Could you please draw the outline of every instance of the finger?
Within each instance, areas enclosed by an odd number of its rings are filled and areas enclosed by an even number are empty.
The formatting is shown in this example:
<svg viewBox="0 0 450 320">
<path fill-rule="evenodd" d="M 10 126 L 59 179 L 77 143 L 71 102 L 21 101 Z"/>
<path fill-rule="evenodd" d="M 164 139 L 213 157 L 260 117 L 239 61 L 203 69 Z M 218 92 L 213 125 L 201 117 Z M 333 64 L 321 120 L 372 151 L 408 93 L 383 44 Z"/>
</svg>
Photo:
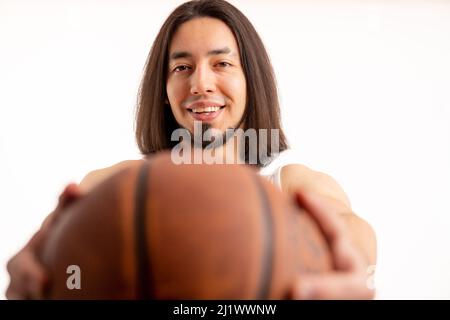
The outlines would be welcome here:
<svg viewBox="0 0 450 320">
<path fill-rule="evenodd" d="M 27 292 L 31 299 L 43 299 L 43 294 L 48 283 L 48 278 L 46 273 L 44 269 L 36 261 L 36 263 L 32 270 L 30 271 L 27 284 Z"/>
<path fill-rule="evenodd" d="M 300 205 L 303 206 L 310 215 L 316 222 L 324 234 L 329 244 L 331 253 L 335 264 L 335 268 L 339 270 L 352 271 L 361 271 L 364 267 L 364 262 L 348 238 L 345 225 L 339 214 L 349 209 L 344 205 L 333 199 L 300 189 L 297 195 L 297 200 Z"/>
<path fill-rule="evenodd" d="M 22 250 L 26 250 L 34 248 L 37 248 L 42 241 L 43 241 L 45 234 L 42 230 L 38 230 L 32 237 L 24 247 Z M 43 224 L 43 229 L 45 229 L 45 220 Z"/>
<path fill-rule="evenodd" d="M 350 299 L 354 300 L 367 299 L 373 299 L 375 295 L 375 291 L 368 286 L 366 276 L 363 274 L 356 275 L 347 273 L 333 273 L 335 274 L 319 275 L 303 275 L 299 276 L 292 293 L 292 298 L 299 300 L 309 300 L 313 299 L 320 300 L 345 300 Z"/>
<path fill-rule="evenodd" d="M 341 237 L 332 244 L 330 248 L 336 270 L 340 271 L 355 272 L 364 272 L 365 263 L 362 257 L 347 237 Z"/>
<path fill-rule="evenodd" d="M 6 291 L 5 294 L 6 299 L 11 300 L 21 300 L 25 299 L 25 297 L 18 294 L 17 293 L 11 286 L 9 286 Z"/>
<path fill-rule="evenodd" d="M 58 201 L 58 205 L 57 208 L 64 208 L 75 200 L 79 198 L 81 195 L 81 190 L 77 184 L 75 183 L 69 183 L 65 188 L 59 197 Z"/>
<path fill-rule="evenodd" d="M 21 251 L 8 261 L 6 265 L 6 269 L 10 276 L 10 282 L 6 291 L 6 297 L 9 299 L 24 299 L 25 295 L 26 295 L 25 291 L 24 278 L 24 273 L 25 273 L 21 264 L 21 257 L 22 256 L 18 255 L 24 251 Z"/>
<path fill-rule="evenodd" d="M 31 251 L 23 251 L 20 257 L 17 257 L 15 260 L 8 263 L 7 267 L 11 280 L 7 291 L 9 297 L 24 299 L 29 297 L 35 299 L 41 299 L 45 286 L 48 281 L 46 272 L 34 255 Z"/>
<path fill-rule="evenodd" d="M 321 229 L 328 241 L 333 242 L 338 238 L 345 234 L 345 226 L 342 220 L 340 219 L 339 214 L 348 211 L 350 209 L 336 200 L 305 190 L 299 190 L 296 194 L 296 198 L 299 205 L 303 207 L 316 222 Z"/>
<path fill-rule="evenodd" d="M 60 217 L 62 212 L 72 203 L 77 200 L 83 195 L 78 185 L 74 183 L 70 183 L 64 188 L 63 192 L 59 196 L 57 205 L 53 212 L 47 217 L 42 225 L 41 229 L 46 230 L 50 226 Z M 47 234 L 44 231 L 43 234 Z"/>
<path fill-rule="evenodd" d="M 20 287 L 17 281 L 11 281 L 5 293 L 6 298 L 9 300 L 20 300 L 25 299 L 25 295 L 24 291 L 21 295 Z"/>
</svg>

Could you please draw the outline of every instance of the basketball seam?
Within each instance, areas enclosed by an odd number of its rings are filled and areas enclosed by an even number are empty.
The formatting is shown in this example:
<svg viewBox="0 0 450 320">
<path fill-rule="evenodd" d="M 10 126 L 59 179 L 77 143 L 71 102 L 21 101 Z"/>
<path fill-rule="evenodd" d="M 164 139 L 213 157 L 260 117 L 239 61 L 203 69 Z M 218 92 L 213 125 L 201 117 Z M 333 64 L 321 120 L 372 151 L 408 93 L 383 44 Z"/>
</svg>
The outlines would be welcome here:
<svg viewBox="0 0 450 320">
<path fill-rule="evenodd" d="M 146 160 L 144 162 L 139 170 L 135 196 L 135 216 L 136 244 L 137 276 L 137 299 L 151 299 L 150 287 L 151 289 L 150 280 L 150 266 L 148 254 L 146 227 L 146 197 L 147 199 L 148 174 L 150 165 Z"/>
<path fill-rule="evenodd" d="M 261 277 L 260 282 L 261 286 L 258 293 L 257 299 L 268 299 L 270 292 L 270 288 L 273 270 L 272 260 L 273 254 L 273 244 L 274 240 L 273 233 L 273 228 L 272 213 L 271 206 L 268 200 L 268 196 L 258 176 L 254 176 L 256 181 L 257 187 L 259 191 L 260 199 L 262 207 L 262 221 L 263 225 L 262 228 L 263 232 L 262 237 L 263 243 L 262 266 Z"/>
</svg>

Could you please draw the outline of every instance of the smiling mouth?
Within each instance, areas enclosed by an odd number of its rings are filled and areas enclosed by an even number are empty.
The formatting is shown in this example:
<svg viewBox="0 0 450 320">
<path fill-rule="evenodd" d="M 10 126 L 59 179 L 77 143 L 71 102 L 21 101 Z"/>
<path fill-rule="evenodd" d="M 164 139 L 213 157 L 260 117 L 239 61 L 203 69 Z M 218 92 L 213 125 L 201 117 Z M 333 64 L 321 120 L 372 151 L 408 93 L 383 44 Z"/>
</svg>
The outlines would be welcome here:
<svg viewBox="0 0 450 320">
<path fill-rule="evenodd" d="M 205 115 L 213 113 L 218 111 L 224 108 L 225 106 L 224 104 L 223 106 L 217 107 L 218 106 L 210 107 L 205 107 L 189 109 L 190 108 L 186 109 L 191 113 L 196 114 L 205 114 Z"/>
</svg>

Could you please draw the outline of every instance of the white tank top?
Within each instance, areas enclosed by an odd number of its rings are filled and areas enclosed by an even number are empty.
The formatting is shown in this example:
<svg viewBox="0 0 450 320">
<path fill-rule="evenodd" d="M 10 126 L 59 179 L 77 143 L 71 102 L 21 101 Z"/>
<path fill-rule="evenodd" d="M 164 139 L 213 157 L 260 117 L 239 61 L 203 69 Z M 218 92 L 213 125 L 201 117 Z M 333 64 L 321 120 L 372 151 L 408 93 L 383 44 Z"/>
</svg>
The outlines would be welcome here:
<svg viewBox="0 0 450 320">
<path fill-rule="evenodd" d="M 284 166 L 288 164 L 293 163 L 291 158 L 293 154 L 291 148 L 280 153 L 270 164 L 265 167 L 261 168 L 258 172 L 261 176 L 267 179 L 275 186 L 282 191 L 281 176 L 281 171 Z M 149 158 L 148 155 L 143 158 Z"/>
<path fill-rule="evenodd" d="M 281 175 L 281 171 L 283 167 L 290 163 L 294 163 L 288 158 L 292 157 L 293 153 L 289 149 L 282 152 L 267 166 L 259 170 L 259 174 L 270 181 L 272 183 L 278 188 L 282 191 Z"/>
<path fill-rule="evenodd" d="M 270 181 L 273 184 L 278 188 L 281 190 L 282 189 L 281 184 L 281 170 L 283 166 L 279 166 L 272 172 L 265 174 L 261 173 L 261 169 L 259 173 L 259 174 Z"/>
</svg>

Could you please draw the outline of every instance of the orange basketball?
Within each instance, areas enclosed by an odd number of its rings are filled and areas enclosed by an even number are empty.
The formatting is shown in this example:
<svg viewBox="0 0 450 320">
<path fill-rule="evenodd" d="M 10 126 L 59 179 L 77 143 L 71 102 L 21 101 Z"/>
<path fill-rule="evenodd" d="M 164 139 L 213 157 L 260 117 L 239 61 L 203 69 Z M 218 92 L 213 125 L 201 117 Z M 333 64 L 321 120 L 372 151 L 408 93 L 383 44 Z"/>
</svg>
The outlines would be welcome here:
<svg viewBox="0 0 450 320">
<path fill-rule="evenodd" d="M 170 158 L 170 153 L 161 153 L 148 160 L 137 161 L 100 184 L 79 200 L 70 205 L 55 224 L 42 251 L 41 258 L 49 273 L 50 285 L 46 298 L 54 299 L 285 299 L 297 273 L 303 271 L 322 272 L 331 269 L 331 261 L 327 245 L 318 228 L 308 215 L 289 198 L 246 165 L 175 165 Z M 79 289 L 70 285 L 73 267 L 79 271 Z"/>
</svg>

